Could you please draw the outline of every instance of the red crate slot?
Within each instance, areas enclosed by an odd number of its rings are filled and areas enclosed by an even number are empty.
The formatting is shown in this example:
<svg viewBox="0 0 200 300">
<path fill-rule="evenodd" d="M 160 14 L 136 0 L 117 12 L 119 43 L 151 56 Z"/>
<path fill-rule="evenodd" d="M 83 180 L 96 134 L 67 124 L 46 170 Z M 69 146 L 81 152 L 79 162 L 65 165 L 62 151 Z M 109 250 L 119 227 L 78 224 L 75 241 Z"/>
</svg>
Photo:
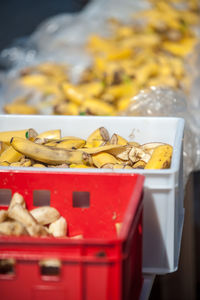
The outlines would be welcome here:
<svg viewBox="0 0 200 300">
<path fill-rule="evenodd" d="M 44 205 L 54 206 L 67 221 L 68 225 L 68 236 L 72 237 L 81 233 L 84 237 L 80 239 L 45 237 L 28 237 L 0 236 L 0 259 L 15 259 L 14 266 L 7 272 L 0 270 L 0 286 L 1 300 L 39 300 L 44 299 L 53 300 L 57 299 L 78 300 L 105 300 L 138 299 L 142 283 L 142 196 L 144 176 L 137 174 L 111 174 L 77 173 L 14 171 L 0 171 L 0 208 L 7 208 L 12 194 L 19 191 L 24 197 L 28 209 Z M 39 262 L 44 259 L 59 259 L 61 265 L 51 270 L 43 268 Z M 117 235 L 115 223 L 122 222 L 122 226 L 119 235 Z"/>
</svg>

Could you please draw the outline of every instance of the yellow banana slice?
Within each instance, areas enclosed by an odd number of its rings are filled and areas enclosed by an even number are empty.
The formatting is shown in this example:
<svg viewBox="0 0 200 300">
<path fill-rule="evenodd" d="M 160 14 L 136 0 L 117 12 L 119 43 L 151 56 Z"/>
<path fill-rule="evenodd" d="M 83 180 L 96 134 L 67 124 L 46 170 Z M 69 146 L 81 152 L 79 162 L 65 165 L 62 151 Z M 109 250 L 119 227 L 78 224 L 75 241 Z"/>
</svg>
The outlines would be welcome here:
<svg viewBox="0 0 200 300">
<path fill-rule="evenodd" d="M 99 81 L 95 81 L 97 82 L 91 82 L 79 85 L 79 88 L 81 92 L 85 95 L 86 95 L 87 98 L 95 97 L 99 97 L 102 93 L 104 89 L 104 85 Z"/>
<path fill-rule="evenodd" d="M 54 106 L 54 112 L 55 114 L 64 115 L 79 115 L 79 107 L 76 103 L 70 102 L 64 102 Z"/>
<path fill-rule="evenodd" d="M 116 112 L 114 107 L 113 106 L 98 99 L 92 98 L 94 99 L 88 99 L 84 100 L 81 106 L 80 107 L 80 112 L 85 112 L 91 114 L 91 115 L 106 116 L 114 115 Z"/>
<path fill-rule="evenodd" d="M 25 103 L 12 103 L 4 105 L 4 109 L 5 113 L 10 114 L 30 114 L 28 115 L 32 114 L 34 115 L 35 114 L 39 114 L 39 112 L 37 108 L 32 106 Z"/>
<path fill-rule="evenodd" d="M 10 164 L 16 162 L 18 162 L 21 158 L 24 155 L 14 149 L 11 145 L 10 147 L 5 150 L 0 156 L 0 163 L 5 162 L 6 162 Z"/>
<path fill-rule="evenodd" d="M 46 166 L 42 164 L 38 163 L 36 163 L 32 165 L 32 167 L 39 168 L 46 168 Z"/>
<path fill-rule="evenodd" d="M 32 165 L 32 161 L 30 159 L 22 158 L 19 163 L 20 163 L 20 166 L 25 167 L 30 167 Z"/>
<path fill-rule="evenodd" d="M 5 161 L 4 162 L 0 162 L 0 166 L 9 166 L 11 164 Z"/>
<path fill-rule="evenodd" d="M 121 112 L 128 108 L 129 105 L 131 101 L 130 97 L 126 97 L 128 98 L 119 98 L 117 102 L 117 108 L 119 112 Z M 134 96 L 138 93 L 136 93 L 131 96 Z"/>
<path fill-rule="evenodd" d="M 114 165 L 113 163 L 107 163 L 105 164 L 100 168 L 105 169 L 113 169 Z"/>
<path fill-rule="evenodd" d="M 162 145 L 155 148 L 153 153 L 151 157 L 145 167 L 145 169 L 163 169 L 170 168 L 172 154 L 173 150 L 172 146 L 168 145 Z"/>
<path fill-rule="evenodd" d="M 108 153 L 101 152 L 101 153 L 96 154 L 92 156 L 93 163 L 97 168 L 101 168 L 102 167 L 106 164 L 117 164 L 118 162 L 118 161 L 115 157 Z"/>
<path fill-rule="evenodd" d="M 45 76 L 41 74 L 29 74 L 31 75 L 27 75 L 20 78 L 20 83 L 26 86 L 38 88 L 40 88 L 40 87 L 45 85 L 48 84 L 48 78 Z"/>
<path fill-rule="evenodd" d="M 134 169 L 129 165 L 127 165 L 123 168 L 126 169 Z"/>
<path fill-rule="evenodd" d="M 55 148 L 51 148 L 43 145 L 35 144 L 35 143 L 28 140 L 26 140 L 22 138 L 14 137 L 11 141 L 11 145 L 13 146 L 16 151 L 18 151 L 28 157 L 40 162 L 51 164 L 55 164 L 56 165 L 64 163 L 78 163 L 82 164 L 87 163 L 90 159 L 90 155 L 83 152 L 74 150 L 68 150 Z"/>
<path fill-rule="evenodd" d="M 145 162 L 141 160 L 137 161 L 137 162 L 133 164 L 132 168 L 137 169 L 144 169 L 146 165 L 146 162 Z"/>
<path fill-rule="evenodd" d="M 83 147 L 85 145 L 86 141 L 82 139 L 74 138 L 76 139 L 66 139 L 66 140 L 64 139 L 52 142 L 47 143 L 44 145 L 48 146 L 52 146 L 57 148 L 68 149 L 75 149 Z"/>
<path fill-rule="evenodd" d="M 23 166 L 21 162 L 14 162 L 9 165 L 12 167 L 22 167 Z"/>
<path fill-rule="evenodd" d="M 92 167 L 82 164 L 70 164 L 70 168 L 90 168 Z"/>
<path fill-rule="evenodd" d="M 122 137 L 121 136 L 117 134 L 113 134 L 110 140 L 110 144 L 119 145 L 126 145 L 128 144 L 127 140 Z"/>
<path fill-rule="evenodd" d="M 70 166 L 68 164 L 64 163 L 63 164 L 53 165 L 48 165 L 48 167 L 55 168 L 67 168 Z"/>
<path fill-rule="evenodd" d="M 56 139 L 60 139 L 61 137 L 61 130 L 59 129 L 55 129 L 57 130 L 52 130 L 46 131 L 42 133 L 37 135 L 37 139 L 49 139 L 47 140 Z"/>
<path fill-rule="evenodd" d="M 94 147 L 98 147 L 104 144 L 109 141 L 109 135 L 108 131 L 104 127 L 100 127 L 90 134 L 90 135 L 87 139 L 85 147 L 89 147 L 90 148 Z"/>
<path fill-rule="evenodd" d="M 0 141 L 0 154 L 4 152 L 9 146 L 5 143 Z"/>
<path fill-rule="evenodd" d="M 9 145 L 10 143 L 11 138 L 14 137 L 19 137 L 31 139 L 36 137 L 38 134 L 34 129 L 30 128 L 30 129 L 21 130 L 13 131 L 8 131 L 0 132 L 0 141 L 5 143 Z"/>
<path fill-rule="evenodd" d="M 83 102 L 84 98 L 84 96 L 76 87 L 71 84 L 67 82 L 66 82 L 62 84 L 62 88 L 64 93 L 66 97 L 66 99 L 67 99 L 79 105 Z"/>
<path fill-rule="evenodd" d="M 120 145 L 104 145 L 104 146 L 89 148 L 80 148 L 79 151 L 82 151 L 89 154 L 96 154 L 102 152 L 106 152 L 112 150 L 119 149 L 117 148 L 121 149 L 123 147 Z"/>
</svg>

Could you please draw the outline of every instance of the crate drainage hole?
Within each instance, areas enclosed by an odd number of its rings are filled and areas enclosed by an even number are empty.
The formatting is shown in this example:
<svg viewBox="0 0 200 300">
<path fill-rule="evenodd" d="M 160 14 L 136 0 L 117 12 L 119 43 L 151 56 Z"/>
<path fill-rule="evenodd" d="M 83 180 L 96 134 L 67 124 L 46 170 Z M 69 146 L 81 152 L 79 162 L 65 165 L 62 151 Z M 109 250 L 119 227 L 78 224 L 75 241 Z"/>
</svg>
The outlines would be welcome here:
<svg viewBox="0 0 200 300">
<path fill-rule="evenodd" d="M 15 261 L 14 259 L 0 259 L 0 275 L 14 275 L 14 271 Z"/>
<path fill-rule="evenodd" d="M 50 206 L 50 191 L 48 190 L 34 190 L 33 193 L 33 205 L 36 206 Z"/>
<path fill-rule="evenodd" d="M 40 274 L 43 276 L 60 276 L 61 270 L 61 262 L 59 260 L 55 259 L 46 259 L 48 260 L 43 260 L 39 262 L 40 270 Z"/>
<path fill-rule="evenodd" d="M 12 193 L 10 189 L 0 189 L 0 206 L 9 206 L 11 199 Z"/>
<path fill-rule="evenodd" d="M 90 207 L 90 193 L 86 191 L 74 191 L 73 194 L 73 207 L 77 207 L 84 208 Z"/>
</svg>

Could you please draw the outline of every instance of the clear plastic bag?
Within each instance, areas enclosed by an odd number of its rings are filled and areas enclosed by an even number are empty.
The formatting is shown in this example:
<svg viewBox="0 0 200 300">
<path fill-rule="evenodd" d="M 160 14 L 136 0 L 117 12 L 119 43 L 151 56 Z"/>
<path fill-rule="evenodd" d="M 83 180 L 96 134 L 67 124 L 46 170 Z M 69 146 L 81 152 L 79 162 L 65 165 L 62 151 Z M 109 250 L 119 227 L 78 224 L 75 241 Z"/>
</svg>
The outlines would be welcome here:
<svg viewBox="0 0 200 300">
<path fill-rule="evenodd" d="M 108 36 L 110 32 L 110 27 L 108 26 L 107 19 L 113 17 L 125 22 L 129 22 L 132 18 L 132 13 L 150 6 L 146 1 L 140 1 L 136 0 L 132 1 L 128 0 L 120 1 L 122 0 L 93 0 L 79 13 L 68 14 L 68 13 L 58 15 L 50 18 L 41 23 L 32 35 L 27 38 L 18 40 L 14 45 L 15 46 L 3 50 L 0 55 L 0 61 L 7 66 L 20 69 L 27 65 L 37 64 L 44 60 L 67 63 L 76 68 L 77 68 L 77 65 L 87 65 L 88 57 L 84 50 L 84 45 L 90 35 L 93 33 L 99 34 L 103 36 Z"/>
<path fill-rule="evenodd" d="M 177 90 L 173 90 L 165 87 L 152 87 L 149 89 L 140 91 L 140 93 L 133 98 L 127 110 L 122 115 L 135 116 L 160 116 L 179 117 L 184 118 L 185 122 L 184 141 L 183 153 L 184 159 L 184 181 L 186 184 L 189 174 L 194 170 L 200 170 L 200 139 L 199 135 L 200 121 L 200 111 L 192 109 L 188 104 L 186 97 L 183 92 Z"/>
</svg>

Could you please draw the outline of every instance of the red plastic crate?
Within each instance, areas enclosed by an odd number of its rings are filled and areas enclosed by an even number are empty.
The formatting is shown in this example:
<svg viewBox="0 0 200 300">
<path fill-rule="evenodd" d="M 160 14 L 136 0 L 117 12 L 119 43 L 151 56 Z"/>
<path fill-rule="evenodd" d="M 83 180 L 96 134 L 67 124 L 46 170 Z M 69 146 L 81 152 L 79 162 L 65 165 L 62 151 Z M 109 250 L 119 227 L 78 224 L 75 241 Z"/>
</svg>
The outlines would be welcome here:
<svg viewBox="0 0 200 300">
<path fill-rule="evenodd" d="M 144 177 L 138 174 L 105 174 L 61 173 L 18 171 L 0 171 L 0 208 L 5 208 L 6 194 L 18 192 L 24 196 L 28 209 L 35 208 L 35 204 L 45 205 L 50 198 L 50 205 L 56 208 L 66 219 L 68 223 L 68 237 L 83 233 L 83 238 L 78 240 L 64 238 L 44 237 L 40 238 L 26 237 L 14 237 L 0 236 L 0 259 L 13 258 L 16 260 L 13 274 L 0 274 L 0 300 L 41 300 L 45 299 L 52 300 L 103 300 L 138 299 L 142 284 L 142 194 Z M 40 259 L 57 258 L 62 262 L 58 276 L 44 275 L 39 265 Z M 123 222 L 119 236 L 116 235 L 115 222 Z M 35 198 L 36 193 L 44 193 L 43 197 Z"/>
</svg>

